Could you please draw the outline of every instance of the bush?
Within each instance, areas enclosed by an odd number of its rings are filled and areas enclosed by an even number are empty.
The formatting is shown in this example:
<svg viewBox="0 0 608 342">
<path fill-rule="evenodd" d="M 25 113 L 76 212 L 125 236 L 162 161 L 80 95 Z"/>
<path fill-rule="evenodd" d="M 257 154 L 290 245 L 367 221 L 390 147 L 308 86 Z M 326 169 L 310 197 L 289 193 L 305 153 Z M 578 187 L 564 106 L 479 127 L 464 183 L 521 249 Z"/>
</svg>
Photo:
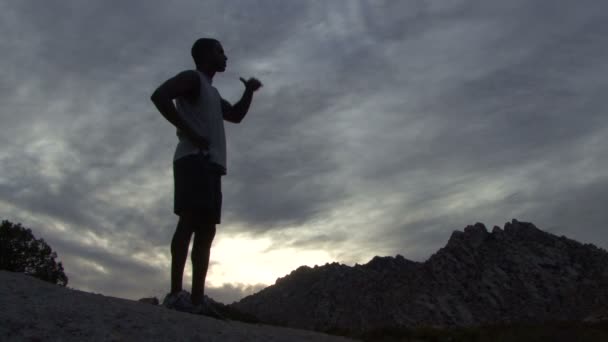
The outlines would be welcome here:
<svg viewBox="0 0 608 342">
<path fill-rule="evenodd" d="M 57 255 L 46 243 L 43 239 L 36 239 L 30 229 L 23 228 L 20 223 L 14 224 L 5 220 L 0 224 L 0 269 L 27 274 L 45 281 L 66 287 L 68 279 L 64 272 L 63 267 L 61 262 L 57 263 L 54 261 Z"/>
</svg>

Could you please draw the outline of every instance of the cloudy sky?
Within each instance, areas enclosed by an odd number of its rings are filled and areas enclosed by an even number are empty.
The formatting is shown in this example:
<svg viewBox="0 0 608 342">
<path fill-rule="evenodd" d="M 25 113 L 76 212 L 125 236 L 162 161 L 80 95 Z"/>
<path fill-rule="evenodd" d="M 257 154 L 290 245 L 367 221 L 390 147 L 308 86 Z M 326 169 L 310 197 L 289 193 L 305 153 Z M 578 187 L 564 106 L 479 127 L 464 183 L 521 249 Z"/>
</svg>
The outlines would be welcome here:
<svg viewBox="0 0 608 342">
<path fill-rule="evenodd" d="M 239 77 L 258 77 L 264 84 L 242 124 L 225 123 L 228 142 L 228 175 L 223 178 L 224 215 L 213 246 L 207 294 L 227 304 L 268 285 L 299 266 L 338 262 L 350 265 L 367 262 L 375 255 L 400 255 L 422 262 L 448 241 L 451 232 L 481 221 L 490 229 L 513 219 L 532 222 L 543 230 L 608 249 L 607 219 L 608 183 L 608 122 L 605 118 L 608 89 L 608 2 L 602 1 L 509 0 L 307 1 L 245 0 L 191 1 L 19 1 L 0 1 L 0 103 L 0 218 L 23 224 L 49 243 L 64 264 L 70 287 L 123 298 L 162 297 L 169 289 L 170 240 L 178 218 L 173 213 L 172 157 L 177 141 L 174 128 L 157 112 L 148 97 L 161 82 L 192 66 L 189 50 L 196 37 L 218 37 L 229 56 L 227 71 L 213 80 L 223 97 L 234 103 L 244 91 Z M 187 266 L 184 284 L 189 291 L 191 265 Z"/>
</svg>

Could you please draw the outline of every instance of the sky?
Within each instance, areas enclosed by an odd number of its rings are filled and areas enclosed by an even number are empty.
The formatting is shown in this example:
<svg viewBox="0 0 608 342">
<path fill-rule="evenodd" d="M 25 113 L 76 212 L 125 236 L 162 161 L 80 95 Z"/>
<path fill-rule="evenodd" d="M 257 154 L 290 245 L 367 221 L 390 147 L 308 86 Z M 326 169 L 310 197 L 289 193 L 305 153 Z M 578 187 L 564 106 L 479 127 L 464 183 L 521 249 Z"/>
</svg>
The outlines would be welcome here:
<svg viewBox="0 0 608 342">
<path fill-rule="evenodd" d="M 532 223 L 545 231 L 608 249 L 607 211 L 608 191 L 608 122 L 605 118 L 608 87 L 608 1 L 509 0 L 299 1 L 254 0 L 180 1 L 19 1 L 0 1 L 0 104 L 0 219 L 22 224 L 56 250 L 72 288 L 123 298 L 162 297 L 169 291 L 170 241 L 178 219 L 173 213 L 172 157 L 177 143 L 175 128 L 158 113 L 149 98 L 158 85 L 181 71 L 194 68 L 189 49 L 200 36 L 220 39 L 228 57 L 227 71 L 214 77 L 215 88 L 231 103 L 238 101 L 244 89 L 239 77 L 257 77 L 264 85 L 255 95 L 249 113 L 240 124 L 225 122 L 228 152 L 228 174 L 222 179 L 223 200 L 222 221 L 213 244 L 206 294 L 227 304 L 266 287 L 298 267 L 337 262 L 351 266 L 368 262 L 374 256 L 402 256 L 421 263 L 446 244 L 452 232 L 481 221 L 490 229 L 515 219 Z M 189 290 L 192 269 L 188 260 L 184 280 L 185 290 Z"/>
</svg>

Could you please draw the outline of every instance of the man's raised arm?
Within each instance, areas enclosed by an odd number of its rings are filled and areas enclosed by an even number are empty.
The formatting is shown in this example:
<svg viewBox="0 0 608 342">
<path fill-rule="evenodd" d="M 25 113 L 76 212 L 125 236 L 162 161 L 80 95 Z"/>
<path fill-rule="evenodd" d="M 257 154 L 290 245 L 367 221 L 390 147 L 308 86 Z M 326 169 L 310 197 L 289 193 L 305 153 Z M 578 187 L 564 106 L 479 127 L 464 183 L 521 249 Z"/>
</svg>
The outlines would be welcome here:
<svg viewBox="0 0 608 342">
<path fill-rule="evenodd" d="M 244 117 L 247 113 L 251 103 L 253 97 L 253 93 L 259 89 L 262 85 L 260 81 L 254 78 L 247 80 L 240 78 L 245 86 L 245 90 L 240 100 L 232 106 L 227 101 L 223 100 L 222 103 L 222 108 L 224 115 L 224 119 L 230 122 L 236 123 L 240 123 Z"/>
</svg>

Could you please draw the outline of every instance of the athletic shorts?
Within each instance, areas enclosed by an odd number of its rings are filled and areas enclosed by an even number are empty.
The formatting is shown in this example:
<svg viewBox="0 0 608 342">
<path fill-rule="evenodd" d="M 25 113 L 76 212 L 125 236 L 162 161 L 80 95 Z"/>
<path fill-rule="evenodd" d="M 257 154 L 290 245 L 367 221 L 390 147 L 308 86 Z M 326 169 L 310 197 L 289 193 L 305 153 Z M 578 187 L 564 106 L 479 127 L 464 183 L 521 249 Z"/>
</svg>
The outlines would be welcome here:
<svg viewBox="0 0 608 342">
<path fill-rule="evenodd" d="M 222 194 L 221 187 L 221 177 L 220 166 L 210 162 L 207 155 L 199 154 L 191 154 L 178 159 L 173 162 L 174 184 L 174 213 L 180 215 L 185 212 L 192 212 L 200 214 L 205 218 L 214 223 L 219 224 L 221 220 Z"/>
</svg>

